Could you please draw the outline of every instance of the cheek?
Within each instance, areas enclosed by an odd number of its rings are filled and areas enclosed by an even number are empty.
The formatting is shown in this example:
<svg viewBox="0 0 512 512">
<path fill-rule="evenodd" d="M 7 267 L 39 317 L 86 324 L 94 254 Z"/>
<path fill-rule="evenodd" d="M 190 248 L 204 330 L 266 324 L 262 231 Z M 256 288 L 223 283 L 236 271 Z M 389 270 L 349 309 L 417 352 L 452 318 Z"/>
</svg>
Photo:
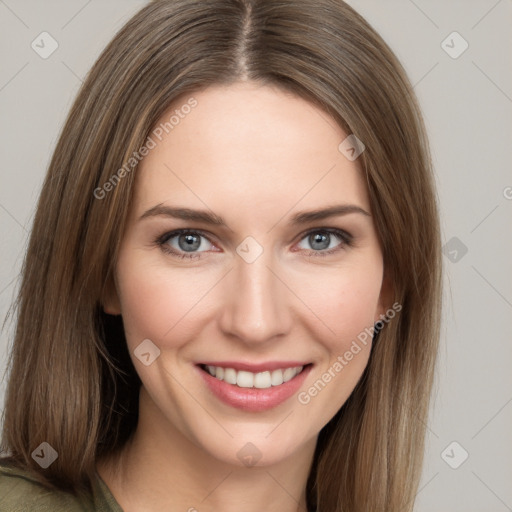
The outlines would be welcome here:
<svg viewBox="0 0 512 512">
<path fill-rule="evenodd" d="M 187 336 L 176 335 L 194 314 L 194 306 L 198 304 L 207 289 L 207 276 L 203 279 L 185 272 L 171 272 L 162 265 L 157 265 L 142 254 L 138 257 L 130 257 L 118 262 L 118 283 L 122 315 L 128 344 L 132 348 L 148 337 L 158 345 L 173 343 L 177 349 L 177 343 L 185 343 Z"/>
<path fill-rule="evenodd" d="M 375 265 L 346 269 L 342 271 L 330 273 L 329 277 L 316 279 L 315 293 L 311 292 L 309 305 L 313 311 L 318 312 L 321 322 L 317 320 L 310 325 L 310 331 L 314 330 L 316 339 L 322 346 L 323 354 L 319 356 L 320 365 L 297 396 L 298 401 L 316 421 L 315 428 L 320 429 L 331 419 L 348 399 L 367 366 L 372 344 L 374 320 L 379 311 L 379 301 L 382 278 L 382 268 L 377 261 Z"/>
<path fill-rule="evenodd" d="M 379 302 L 382 279 L 382 266 L 378 262 L 374 264 L 353 266 L 315 275 L 308 278 L 308 286 L 303 296 L 307 297 L 307 305 L 317 316 L 316 322 L 323 331 L 330 332 L 331 336 L 323 337 L 326 344 L 333 348 L 342 348 L 366 328 L 372 327 L 376 317 L 379 313 Z"/>
</svg>

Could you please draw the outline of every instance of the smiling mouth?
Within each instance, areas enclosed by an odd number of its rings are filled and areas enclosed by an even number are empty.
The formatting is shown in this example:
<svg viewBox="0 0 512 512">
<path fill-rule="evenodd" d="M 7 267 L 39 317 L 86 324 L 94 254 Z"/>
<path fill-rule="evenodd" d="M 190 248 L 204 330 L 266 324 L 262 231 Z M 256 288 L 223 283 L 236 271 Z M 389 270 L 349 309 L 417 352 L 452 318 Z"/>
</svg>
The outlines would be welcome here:
<svg viewBox="0 0 512 512">
<path fill-rule="evenodd" d="M 307 367 L 311 366 L 311 362 L 303 366 L 299 366 L 259 372 L 256 373 L 242 370 L 236 370 L 233 368 L 227 368 L 202 364 L 198 365 L 202 370 L 219 380 L 240 388 L 244 388 L 267 389 L 273 387 L 277 387 L 291 380 L 304 371 Z"/>
</svg>

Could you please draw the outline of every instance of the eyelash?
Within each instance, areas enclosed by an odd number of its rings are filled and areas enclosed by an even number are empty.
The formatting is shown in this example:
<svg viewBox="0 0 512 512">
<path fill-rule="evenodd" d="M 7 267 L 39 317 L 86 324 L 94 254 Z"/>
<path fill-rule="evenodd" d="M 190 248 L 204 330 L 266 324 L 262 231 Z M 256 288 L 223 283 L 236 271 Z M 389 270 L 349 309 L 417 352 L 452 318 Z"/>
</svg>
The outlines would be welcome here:
<svg viewBox="0 0 512 512">
<path fill-rule="evenodd" d="M 205 238 L 212 243 L 206 233 L 200 230 L 184 229 L 180 229 L 162 234 L 153 242 L 158 245 L 164 253 L 180 259 L 201 259 L 201 252 L 182 253 L 170 248 L 167 242 L 173 238 L 182 234 L 196 234 Z M 306 256 L 321 257 L 325 257 L 335 253 L 341 250 L 345 247 L 351 247 L 353 237 L 345 231 L 335 228 L 315 228 L 304 233 L 299 240 L 299 242 L 314 233 L 327 233 L 335 236 L 339 238 L 341 242 L 338 246 L 327 250 L 310 250 Z"/>
</svg>

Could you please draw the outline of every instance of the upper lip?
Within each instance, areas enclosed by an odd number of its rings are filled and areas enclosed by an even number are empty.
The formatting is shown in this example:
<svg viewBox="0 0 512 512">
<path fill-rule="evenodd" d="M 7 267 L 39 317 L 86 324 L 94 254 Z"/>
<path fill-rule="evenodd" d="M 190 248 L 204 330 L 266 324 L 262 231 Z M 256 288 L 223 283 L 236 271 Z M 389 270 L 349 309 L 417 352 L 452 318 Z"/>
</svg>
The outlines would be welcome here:
<svg viewBox="0 0 512 512">
<path fill-rule="evenodd" d="M 203 361 L 198 365 L 203 365 L 227 368 L 232 368 L 238 371 L 246 371 L 254 373 L 277 370 L 280 369 L 292 368 L 301 366 L 305 366 L 309 364 L 309 362 L 297 361 L 271 361 L 259 363 L 249 363 L 233 361 Z"/>
</svg>

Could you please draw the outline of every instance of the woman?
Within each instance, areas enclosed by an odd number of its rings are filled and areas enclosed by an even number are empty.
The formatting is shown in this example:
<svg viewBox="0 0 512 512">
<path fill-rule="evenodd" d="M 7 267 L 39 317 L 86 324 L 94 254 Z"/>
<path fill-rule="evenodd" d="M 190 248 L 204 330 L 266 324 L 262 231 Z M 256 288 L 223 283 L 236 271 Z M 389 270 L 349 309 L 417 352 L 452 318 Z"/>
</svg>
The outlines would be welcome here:
<svg viewBox="0 0 512 512">
<path fill-rule="evenodd" d="M 386 44 L 361 17 L 341 1 L 161 0 L 147 5 L 123 27 L 96 62 L 76 99 L 56 148 L 39 201 L 24 268 L 6 400 L 0 485 L 6 510 L 34 510 L 44 505 L 53 510 L 221 510 L 412 511 L 421 470 L 426 420 L 439 334 L 440 288 L 440 246 L 437 207 L 428 147 L 419 108 L 403 69 Z"/>
</svg>

